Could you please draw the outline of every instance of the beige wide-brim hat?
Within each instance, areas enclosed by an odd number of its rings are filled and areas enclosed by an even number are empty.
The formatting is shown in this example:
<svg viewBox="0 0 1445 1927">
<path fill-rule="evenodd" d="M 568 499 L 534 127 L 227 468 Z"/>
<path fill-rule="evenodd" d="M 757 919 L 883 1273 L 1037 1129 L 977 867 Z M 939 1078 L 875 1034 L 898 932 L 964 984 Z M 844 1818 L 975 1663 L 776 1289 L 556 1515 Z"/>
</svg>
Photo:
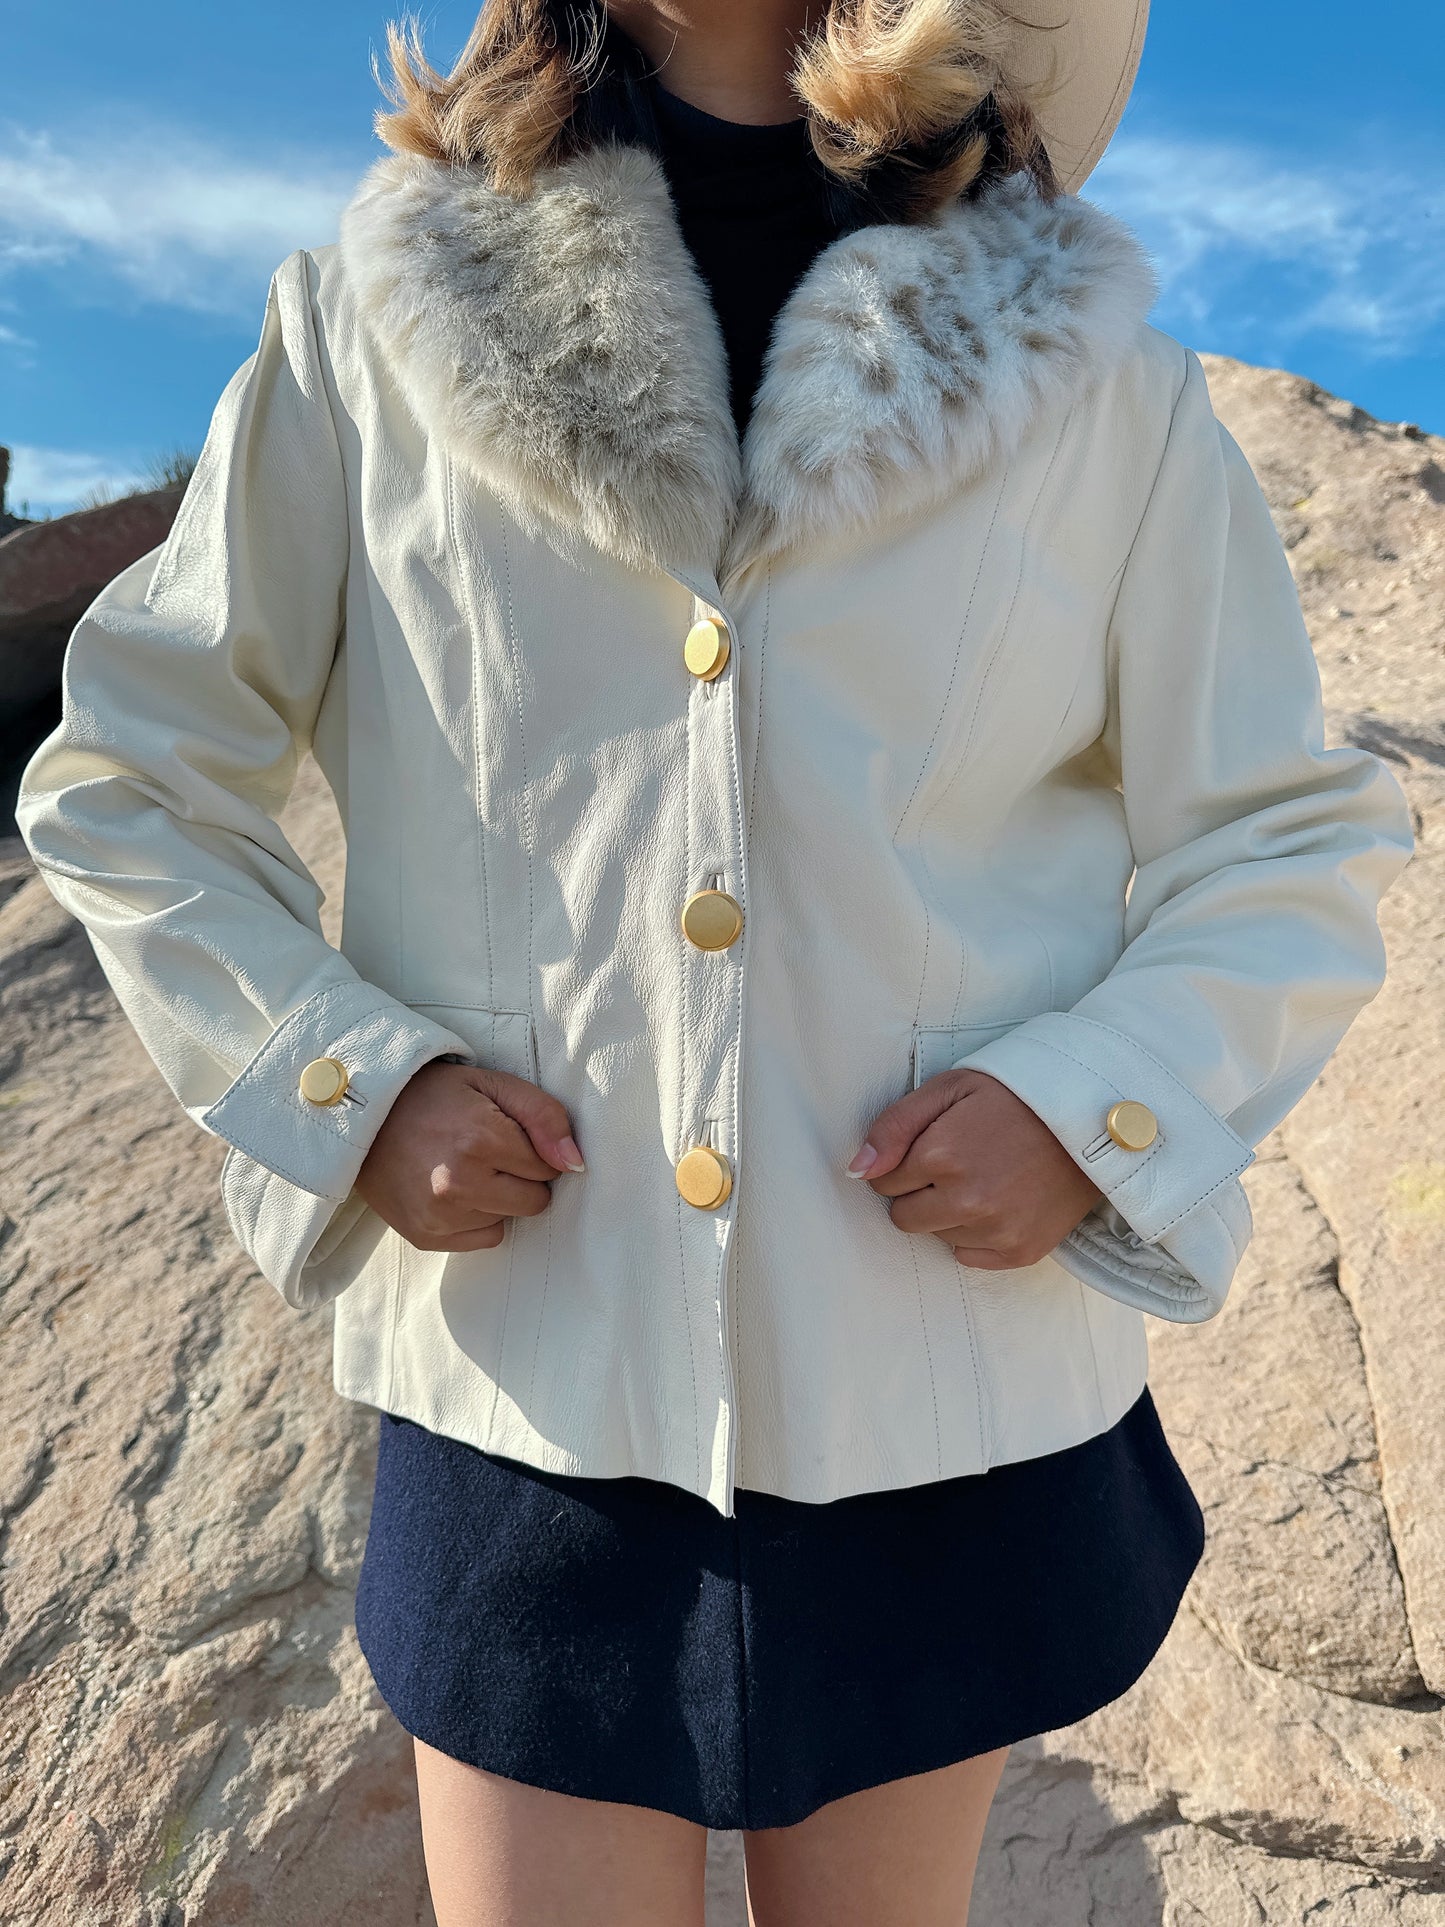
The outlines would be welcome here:
<svg viewBox="0 0 1445 1927">
<path fill-rule="evenodd" d="M 1018 28 L 1014 69 L 1025 83 L 1048 73 L 1050 56 L 1055 60 L 1056 91 L 1043 104 L 1040 115 L 1045 145 L 1065 190 L 1076 191 L 1098 161 L 1119 122 L 1133 86 L 1145 37 L 1150 0 L 1007 0 L 1010 11 L 1029 24 Z"/>
</svg>

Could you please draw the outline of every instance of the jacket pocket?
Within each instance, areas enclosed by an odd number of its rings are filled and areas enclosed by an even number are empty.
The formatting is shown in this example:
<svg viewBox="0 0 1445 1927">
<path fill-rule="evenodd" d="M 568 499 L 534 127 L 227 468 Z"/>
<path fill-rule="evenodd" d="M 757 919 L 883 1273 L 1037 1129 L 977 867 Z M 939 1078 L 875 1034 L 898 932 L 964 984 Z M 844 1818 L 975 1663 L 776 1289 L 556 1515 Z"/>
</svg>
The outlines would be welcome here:
<svg viewBox="0 0 1445 1927">
<path fill-rule="evenodd" d="M 912 1084 L 915 1089 L 930 1077 L 952 1066 L 958 1059 L 1007 1033 L 1025 1018 L 1011 1018 L 987 1023 L 972 1023 L 948 1026 L 936 1025 L 914 1025 L 912 1033 Z"/>
<path fill-rule="evenodd" d="M 479 1065 L 505 1071 L 534 1083 L 539 1082 L 535 1024 L 530 1011 L 433 1002 L 412 1002 L 409 1007 L 453 1031 L 474 1050 Z"/>
</svg>

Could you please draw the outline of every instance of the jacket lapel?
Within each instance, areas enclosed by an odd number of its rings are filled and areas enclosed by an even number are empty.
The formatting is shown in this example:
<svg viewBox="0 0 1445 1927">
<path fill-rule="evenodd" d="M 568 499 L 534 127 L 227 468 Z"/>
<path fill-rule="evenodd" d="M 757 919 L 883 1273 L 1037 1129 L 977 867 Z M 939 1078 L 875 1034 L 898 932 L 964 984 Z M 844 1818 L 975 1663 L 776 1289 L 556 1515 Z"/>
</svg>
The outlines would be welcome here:
<svg viewBox="0 0 1445 1927">
<path fill-rule="evenodd" d="M 400 155 L 375 162 L 343 216 L 340 249 L 363 314 L 418 421 L 534 527 L 581 535 L 632 566 L 726 574 L 779 548 L 929 505 L 1010 456 L 1040 411 L 1067 404 L 1121 361 L 1158 294 L 1153 264 L 1129 228 L 1075 194 L 1046 202 L 1025 176 L 1011 175 L 918 225 L 874 225 L 844 237 L 821 252 L 784 305 L 741 451 L 729 409 L 724 346 L 708 293 L 683 240 L 659 163 L 642 148 L 604 145 L 546 172 L 523 200 L 493 190 L 483 172 Z"/>
</svg>

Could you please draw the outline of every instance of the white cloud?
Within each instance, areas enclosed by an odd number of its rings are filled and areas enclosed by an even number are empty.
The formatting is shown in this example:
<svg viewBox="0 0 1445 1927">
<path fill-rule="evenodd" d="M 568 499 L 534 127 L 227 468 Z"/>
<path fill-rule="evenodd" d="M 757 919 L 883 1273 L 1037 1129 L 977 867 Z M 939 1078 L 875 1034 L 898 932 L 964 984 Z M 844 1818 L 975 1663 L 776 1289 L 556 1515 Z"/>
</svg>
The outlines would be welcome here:
<svg viewBox="0 0 1445 1927">
<path fill-rule="evenodd" d="M 1220 321 L 1287 344 L 1311 332 L 1332 332 L 1366 354 L 1388 355 L 1422 348 L 1445 318 L 1445 277 L 1440 270 L 1445 171 L 1437 158 L 1386 168 L 1334 152 L 1317 166 L 1286 163 L 1270 148 L 1178 136 L 1120 133 L 1083 189 L 1131 224 L 1160 267 L 1163 301 L 1197 325 Z"/>
<path fill-rule="evenodd" d="M 117 493 L 149 485 L 138 469 L 122 460 L 96 454 L 19 444 L 13 446 L 7 502 L 13 512 L 24 504 L 32 515 L 67 512 L 95 490 Z"/>
<path fill-rule="evenodd" d="M 1445 216 L 1445 165 L 1428 153 L 1412 165 L 1396 139 L 1389 166 L 1333 148 L 1318 163 L 1282 158 L 1277 148 L 1180 134 L 1124 131 L 1111 144 L 1083 190 L 1132 224 L 1160 266 L 1165 307 L 1197 330 L 1212 328 L 1275 346 L 1282 357 L 1303 334 L 1328 331 L 1367 355 L 1421 350 L 1445 320 L 1445 276 L 1439 271 Z M 84 269 L 91 283 L 110 277 L 150 301 L 253 320 L 258 286 L 293 247 L 328 241 L 367 157 L 345 162 L 301 151 L 260 160 L 170 128 L 107 125 L 69 134 L 0 128 L 0 272 Z"/>
<path fill-rule="evenodd" d="M 291 163 L 237 157 L 190 137 L 156 129 L 105 136 L 26 132 L 0 128 L 0 270 L 80 264 L 115 276 L 148 300 L 200 310 L 250 314 L 257 284 L 295 247 L 333 240 L 338 214 L 360 171 L 304 156 Z"/>
</svg>

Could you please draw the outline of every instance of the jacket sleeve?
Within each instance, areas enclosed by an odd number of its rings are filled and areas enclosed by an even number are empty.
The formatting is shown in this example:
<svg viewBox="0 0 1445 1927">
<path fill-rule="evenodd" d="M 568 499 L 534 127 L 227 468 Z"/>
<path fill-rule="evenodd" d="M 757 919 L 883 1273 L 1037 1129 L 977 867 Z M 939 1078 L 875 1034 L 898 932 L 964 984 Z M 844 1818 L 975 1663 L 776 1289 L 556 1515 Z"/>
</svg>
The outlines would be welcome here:
<svg viewBox="0 0 1445 1927">
<path fill-rule="evenodd" d="M 348 558 L 347 493 L 314 330 L 309 256 L 298 250 L 273 275 L 258 347 L 223 391 L 174 526 L 165 542 L 121 573 L 95 599 L 70 636 L 63 663 L 61 720 L 24 767 L 17 806 L 18 829 L 54 896 L 85 925 L 106 978 L 168 1085 L 193 1120 L 232 1147 L 223 1163 L 222 1192 L 237 1240 L 297 1308 L 332 1294 L 320 1264 L 364 1213 L 352 1184 L 394 1098 L 422 1063 L 444 1054 L 475 1062 L 466 1042 L 363 979 L 320 930 L 320 889 L 276 823 L 308 746 L 341 639 Z M 304 1065 L 330 1055 L 348 1067 L 352 1101 L 309 1103 L 297 1085 Z"/>
<path fill-rule="evenodd" d="M 1413 851 L 1411 816 L 1399 784 L 1380 759 L 1358 747 L 1324 748 L 1321 682 L 1291 571 L 1260 486 L 1239 446 L 1214 415 L 1200 359 L 1189 349 L 1160 465 L 1122 576 L 1108 634 L 1109 714 L 1105 735 L 1135 860 L 1121 955 L 1108 975 L 1069 1009 L 1042 1013 L 957 1061 L 997 1078 L 1039 1114 L 1105 1196 L 1052 1255 L 1079 1279 L 1119 1299 L 1177 1322 L 1201 1321 L 1220 1311 L 1253 1227 L 1241 1176 L 1259 1142 L 1303 1096 L 1385 976 L 1377 904 Z M 1158 1128 L 1143 1149 L 1122 1148 L 1105 1127 L 1119 1099 L 1147 1105 Z"/>
</svg>

